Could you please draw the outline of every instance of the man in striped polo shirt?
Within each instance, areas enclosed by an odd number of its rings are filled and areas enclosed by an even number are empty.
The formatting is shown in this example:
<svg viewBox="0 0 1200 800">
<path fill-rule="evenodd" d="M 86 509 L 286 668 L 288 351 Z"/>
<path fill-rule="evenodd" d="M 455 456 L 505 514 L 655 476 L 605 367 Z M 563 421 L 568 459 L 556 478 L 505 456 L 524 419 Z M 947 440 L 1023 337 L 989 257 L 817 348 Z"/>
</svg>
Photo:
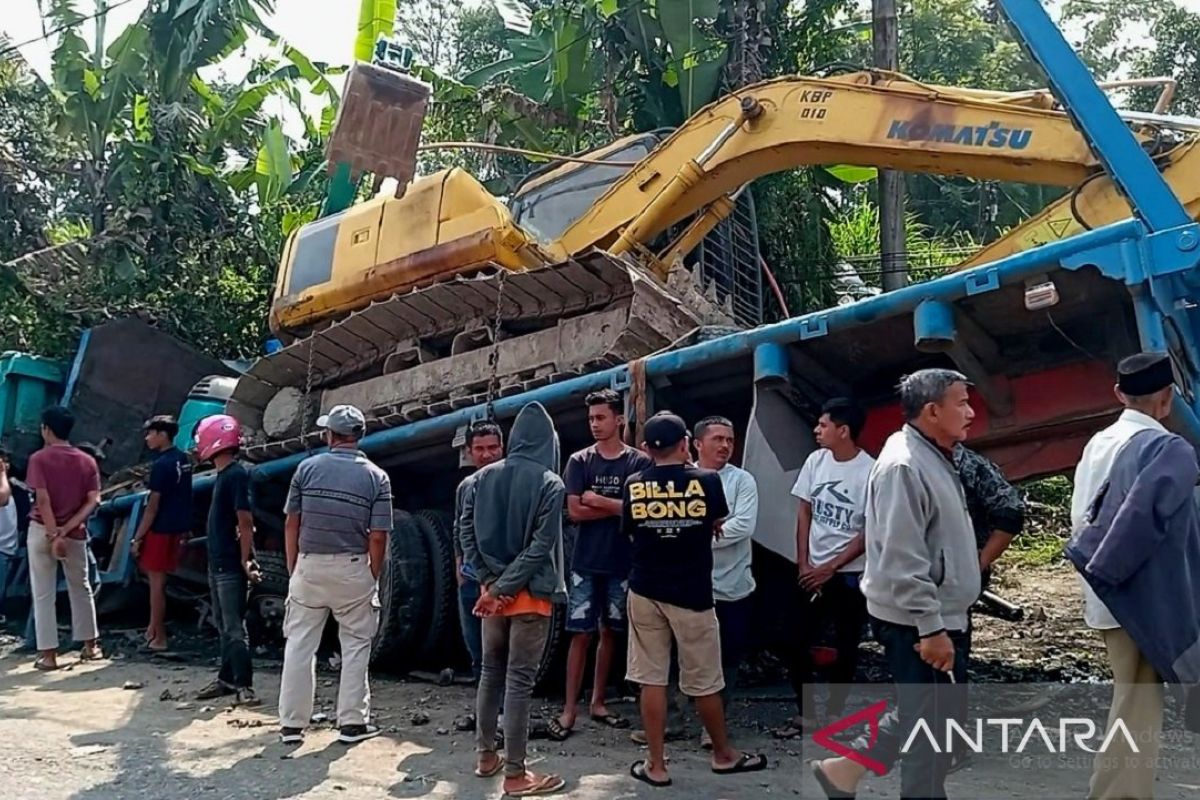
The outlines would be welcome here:
<svg viewBox="0 0 1200 800">
<path fill-rule="evenodd" d="M 304 460 L 293 475 L 286 505 L 285 545 L 290 579 L 284 627 L 286 642 L 279 701 L 280 739 L 285 744 L 300 744 L 314 704 L 314 659 L 330 612 L 338 624 L 342 658 L 337 709 L 340 742 L 349 744 L 377 736 L 380 730 L 369 722 L 370 694 L 368 676 L 371 642 L 378 623 L 377 582 L 384 564 L 388 536 L 392 525 L 392 497 L 389 477 L 357 448 L 365 429 L 365 418 L 358 408 L 340 404 L 317 420 L 330 450 Z"/>
</svg>

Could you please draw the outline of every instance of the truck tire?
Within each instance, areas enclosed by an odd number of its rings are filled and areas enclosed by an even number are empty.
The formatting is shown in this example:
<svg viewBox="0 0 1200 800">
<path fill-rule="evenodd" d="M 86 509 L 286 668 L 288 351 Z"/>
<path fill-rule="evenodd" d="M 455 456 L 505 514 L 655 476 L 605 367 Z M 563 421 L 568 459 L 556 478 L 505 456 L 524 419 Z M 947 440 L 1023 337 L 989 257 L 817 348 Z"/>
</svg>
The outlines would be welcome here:
<svg viewBox="0 0 1200 800">
<path fill-rule="evenodd" d="M 252 647 L 282 641 L 282 628 L 289 581 L 285 553 L 257 551 L 255 557 L 263 576 L 262 582 L 251 586 L 249 593 L 247 625 Z"/>
<path fill-rule="evenodd" d="M 461 640 L 457 615 L 457 582 L 455 574 L 454 554 L 450 531 L 444 527 L 433 511 L 417 511 L 414 517 L 423 534 L 430 553 L 430 577 L 431 607 L 428 630 L 417 654 L 418 661 L 424 666 L 439 669 L 447 665 L 443 660 L 446 655 L 446 645 L 454 636 Z"/>
<path fill-rule="evenodd" d="M 411 514 L 396 509 L 393 513 L 393 526 L 389 538 L 386 561 L 379 582 L 380 619 L 372 644 L 371 664 L 390 671 L 403 672 L 414 666 L 414 656 L 428 628 L 432 598 L 430 569 L 430 552 L 421 529 Z"/>
<path fill-rule="evenodd" d="M 469 657 L 464 643 L 459 615 L 458 581 L 454 560 L 455 548 L 453 540 L 453 518 L 450 513 L 440 510 L 425 510 L 416 513 L 422 518 L 430 522 L 442 539 L 447 556 L 448 574 L 446 594 L 447 608 L 436 645 L 431 643 L 433 666 L 444 668 L 448 666 L 461 667 L 469 665 Z"/>
</svg>

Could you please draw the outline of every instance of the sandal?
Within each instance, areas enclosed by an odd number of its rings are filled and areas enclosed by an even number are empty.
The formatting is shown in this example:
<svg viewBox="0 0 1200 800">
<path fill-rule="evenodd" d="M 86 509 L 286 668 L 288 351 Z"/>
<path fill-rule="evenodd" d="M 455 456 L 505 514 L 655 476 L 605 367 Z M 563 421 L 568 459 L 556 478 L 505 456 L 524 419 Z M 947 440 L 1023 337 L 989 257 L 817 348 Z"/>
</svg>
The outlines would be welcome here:
<svg viewBox="0 0 1200 800">
<path fill-rule="evenodd" d="M 573 728 L 567 728 L 560 723 L 557 718 L 552 718 L 546 722 L 546 729 L 548 738 L 557 742 L 562 742 L 570 738 L 574 731 Z"/>
<path fill-rule="evenodd" d="M 80 653 L 80 661 L 93 661 L 104 660 L 105 656 L 102 650 L 98 645 L 93 645 L 95 646 L 83 648 Z"/>
<path fill-rule="evenodd" d="M 494 758 L 494 763 L 488 768 L 482 767 L 482 759 L 477 764 L 474 773 L 477 777 L 484 778 L 491 778 L 498 774 L 504 769 L 505 761 L 497 752 L 489 754 Z"/>
<path fill-rule="evenodd" d="M 715 774 L 721 775 L 725 775 L 763 771 L 768 765 L 768 760 L 766 756 L 762 754 L 755 754 L 743 753 L 738 760 L 732 766 L 720 768 L 713 766 L 711 771 Z"/>
<path fill-rule="evenodd" d="M 613 729 L 624 729 L 628 728 L 630 724 L 628 720 L 617 714 L 611 713 L 601 715 L 593 714 L 590 715 L 591 720 Z"/>
<path fill-rule="evenodd" d="M 60 666 L 56 663 L 52 663 L 40 657 L 35 660 L 34 667 L 37 670 L 46 672 L 60 669 Z"/>
<path fill-rule="evenodd" d="M 831 800 L 854 800 L 856 794 L 852 792 L 846 792 L 836 787 L 825 774 L 821 766 L 821 762 L 817 760 L 808 762 L 813 775 L 827 798 Z"/>
<path fill-rule="evenodd" d="M 660 781 L 654 779 L 647 773 L 647 761 L 643 759 L 634 762 L 630 768 L 630 775 L 635 779 L 656 788 L 664 788 L 672 785 L 672 779 L 668 778 L 664 780 Z"/>
<path fill-rule="evenodd" d="M 505 791 L 503 796 L 507 798 L 514 798 L 527 797 L 551 794 L 562 790 L 566 784 L 564 779 L 556 775 L 535 776 L 530 773 L 526 773 L 531 777 L 535 778 L 534 783 L 527 788 L 514 791 Z"/>
</svg>

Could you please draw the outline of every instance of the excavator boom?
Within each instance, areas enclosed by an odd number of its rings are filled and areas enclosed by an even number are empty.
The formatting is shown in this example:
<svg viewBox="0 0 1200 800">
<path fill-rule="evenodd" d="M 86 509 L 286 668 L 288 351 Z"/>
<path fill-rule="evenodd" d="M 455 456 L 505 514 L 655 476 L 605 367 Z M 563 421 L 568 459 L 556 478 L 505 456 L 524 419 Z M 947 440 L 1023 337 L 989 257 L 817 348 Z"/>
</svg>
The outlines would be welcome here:
<svg viewBox="0 0 1200 800">
<path fill-rule="evenodd" d="M 722 196 L 764 175 L 805 165 L 846 163 L 920 172 L 1074 187 L 1100 168 L 1084 140 L 1065 113 L 1006 101 L 1003 96 L 925 85 L 887 74 L 864 72 L 829 79 L 781 78 L 746 87 L 700 110 L 619 181 L 563 233 L 553 249 L 561 256 L 583 252 L 593 246 L 611 250 L 620 237 L 643 243 Z M 1047 96 L 1030 93 L 1019 98 L 1033 104 L 1047 103 Z"/>
<path fill-rule="evenodd" d="M 1067 194 L 958 265 L 957 269 L 966 269 L 986 264 L 1028 249 L 1064 239 L 1088 229 L 1097 228 L 1132 216 L 1129 204 L 1106 174 L 1099 173 Z M 1200 142 L 1194 139 L 1187 141 L 1164 155 L 1158 162 L 1163 177 L 1184 206 L 1192 219 L 1200 219 Z"/>
</svg>

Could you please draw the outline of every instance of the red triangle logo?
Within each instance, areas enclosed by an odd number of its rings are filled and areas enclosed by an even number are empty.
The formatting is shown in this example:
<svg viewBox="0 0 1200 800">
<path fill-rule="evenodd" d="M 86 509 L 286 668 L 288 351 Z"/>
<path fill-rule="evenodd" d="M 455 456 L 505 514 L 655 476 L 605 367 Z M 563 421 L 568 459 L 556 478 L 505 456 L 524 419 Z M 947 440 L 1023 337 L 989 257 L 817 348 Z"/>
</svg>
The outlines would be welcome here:
<svg viewBox="0 0 1200 800">
<path fill-rule="evenodd" d="M 868 745 L 867 750 L 873 749 L 878 737 L 880 721 L 887 710 L 887 701 L 881 701 L 834 722 L 814 732 L 813 737 L 814 742 L 836 754 L 855 762 L 880 776 L 887 774 L 888 768 L 880 762 L 869 757 L 863 752 L 855 750 L 833 739 L 833 736 L 855 726 L 867 723 L 869 728 Z"/>
</svg>

